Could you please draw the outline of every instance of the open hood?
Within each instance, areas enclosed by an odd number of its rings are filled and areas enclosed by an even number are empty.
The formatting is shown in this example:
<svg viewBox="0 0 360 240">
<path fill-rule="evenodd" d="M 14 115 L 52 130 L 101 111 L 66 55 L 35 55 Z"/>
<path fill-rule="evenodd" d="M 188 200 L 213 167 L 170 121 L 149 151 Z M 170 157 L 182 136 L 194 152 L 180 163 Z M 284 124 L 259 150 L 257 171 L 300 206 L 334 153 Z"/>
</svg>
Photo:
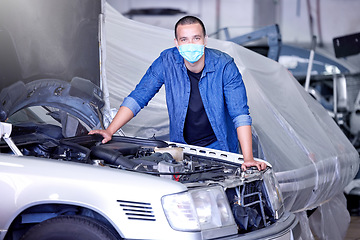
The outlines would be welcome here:
<svg viewBox="0 0 360 240">
<path fill-rule="evenodd" d="M 34 106 L 47 106 L 59 109 L 64 118 L 68 113 L 84 122 L 89 128 L 100 127 L 101 114 L 99 110 L 104 106 L 102 91 L 98 88 L 100 84 L 99 29 L 99 18 L 103 1 L 96 0 L 76 1 L 37 0 L 31 2 L 19 0 L 6 0 L 0 2 L 0 100 L 0 120 L 4 121 L 13 114 L 24 108 Z"/>
<path fill-rule="evenodd" d="M 101 114 L 100 110 L 104 104 L 102 97 L 102 92 L 99 87 L 88 80 L 80 78 L 73 78 L 70 83 L 55 79 L 44 79 L 38 80 L 25 84 L 24 82 L 20 81 L 4 89 L 0 93 L 0 120 L 5 121 L 8 117 L 22 109 L 33 106 L 44 106 L 56 108 L 77 118 L 84 122 L 89 128 L 99 127 L 100 124 Z"/>
</svg>

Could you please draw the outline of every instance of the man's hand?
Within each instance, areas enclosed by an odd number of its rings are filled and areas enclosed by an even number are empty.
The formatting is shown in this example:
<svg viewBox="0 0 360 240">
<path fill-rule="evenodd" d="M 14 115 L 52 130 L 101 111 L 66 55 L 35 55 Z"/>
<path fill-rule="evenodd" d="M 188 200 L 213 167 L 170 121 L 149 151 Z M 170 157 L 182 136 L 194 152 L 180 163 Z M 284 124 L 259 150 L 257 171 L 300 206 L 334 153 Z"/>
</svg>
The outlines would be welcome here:
<svg viewBox="0 0 360 240">
<path fill-rule="evenodd" d="M 88 133 L 91 134 L 99 134 L 103 136 L 103 138 L 102 143 L 104 144 L 111 140 L 112 138 L 112 134 L 110 133 L 106 130 L 92 130 Z"/>
<path fill-rule="evenodd" d="M 266 169 L 267 165 L 265 162 L 257 161 L 253 159 L 251 160 L 244 160 L 244 162 L 241 167 L 243 171 L 247 171 L 245 170 L 249 167 L 255 166 L 260 171 Z"/>
<path fill-rule="evenodd" d="M 116 133 L 119 129 L 134 117 L 134 115 L 132 111 L 127 107 L 123 106 L 121 106 L 118 111 L 111 123 L 107 128 L 106 130 L 92 130 L 88 133 L 91 134 L 98 134 L 102 135 L 104 139 L 102 141 L 103 145 L 112 139 L 112 135 Z"/>
<path fill-rule="evenodd" d="M 251 126 L 249 125 L 244 125 L 246 126 L 241 126 L 237 128 L 237 133 L 241 148 L 244 159 L 244 162 L 241 167 L 244 172 L 248 167 L 252 167 L 255 166 L 260 171 L 265 169 L 267 165 L 265 162 L 257 161 L 254 160 L 252 150 L 252 135 Z"/>
</svg>

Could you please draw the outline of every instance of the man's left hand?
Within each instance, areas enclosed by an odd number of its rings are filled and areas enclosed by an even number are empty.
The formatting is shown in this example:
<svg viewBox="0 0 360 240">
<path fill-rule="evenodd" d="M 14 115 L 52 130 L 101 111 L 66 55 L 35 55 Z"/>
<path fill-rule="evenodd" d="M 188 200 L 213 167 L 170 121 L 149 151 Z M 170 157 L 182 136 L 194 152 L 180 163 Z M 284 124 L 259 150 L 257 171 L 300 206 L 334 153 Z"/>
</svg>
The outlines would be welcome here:
<svg viewBox="0 0 360 240">
<path fill-rule="evenodd" d="M 256 166 L 259 171 L 266 169 L 267 165 L 265 162 L 259 161 L 257 161 L 253 159 L 251 160 L 244 160 L 244 162 L 241 167 L 244 172 L 248 167 Z"/>
</svg>

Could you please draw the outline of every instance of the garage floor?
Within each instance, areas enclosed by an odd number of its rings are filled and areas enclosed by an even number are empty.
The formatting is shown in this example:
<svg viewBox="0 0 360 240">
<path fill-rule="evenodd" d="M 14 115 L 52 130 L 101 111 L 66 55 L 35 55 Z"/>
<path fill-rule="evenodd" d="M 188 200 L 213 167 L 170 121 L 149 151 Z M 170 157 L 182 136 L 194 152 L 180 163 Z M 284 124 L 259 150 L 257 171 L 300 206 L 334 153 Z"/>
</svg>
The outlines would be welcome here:
<svg viewBox="0 0 360 240">
<path fill-rule="evenodd" d="M 360 196 L 356 195 L 345 195 L 347 199 L 347 207 L 349 212 L 351 216 L 351 220 L 350 225 L 348 229 L 347 234 L 344 240 L 360 240 Z"/>
<path fill-rule="evenodd" d="M 360 240 L 360 196 L 354 195 L 345 195 L 347 199 L 347 207 L 351 217 L 350 224 L 348 228 L 347 233 L 344 239 L 345 240 Z M 319 240 L 319 238 L 318 237 L 314 235 L 315 240 Z"/>
<path fill-rule="evenodd" d="M 347 234 L 344 240 L 360 240 L 360 216 L 351 216 L 351 219 L 350 226 L 349 226 Z"/>
</svg>

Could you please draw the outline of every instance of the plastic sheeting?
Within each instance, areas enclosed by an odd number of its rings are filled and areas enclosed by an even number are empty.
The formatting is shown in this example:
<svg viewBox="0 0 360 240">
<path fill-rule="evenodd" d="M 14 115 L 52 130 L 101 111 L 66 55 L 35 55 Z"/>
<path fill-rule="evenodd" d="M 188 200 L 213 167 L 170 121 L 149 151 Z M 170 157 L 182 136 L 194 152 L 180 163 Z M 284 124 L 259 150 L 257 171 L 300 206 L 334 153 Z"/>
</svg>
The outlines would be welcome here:
<svg viewBox="0 0 360 240">
<path fill-rule="evenodd" d="M 315 233 L 321 239 L 326 239 L 328 234 L 335 230 L 339 233 L 335 239 L 340 239 L 346 231 L 349 221 L 349 214 L 346 208 L 346 199 L 342 197 L 344 188 L 353 178 L 357 172 L 359 165 L 359 157 L 357 152 L 333 120 L 319 103 L 315 101 L 291 75 L 285 68 L 276 62 L 264 57 L 233 43 L 212 39 L 208 39 L 207 47 L 219 49 L 231 55 L 234 59 L 242 75 L 247 89 L 250 111 L 253 121 L 254 149 L 259 150 L 257 156 L 261 157 L 270 162 L 275 170 L 283 192 L 286 209 L 296 213 L 300 217 L 307 220 L 302 222 L 303 232 L 303 239 L 313 239 L 310 227 L 320 223 L 321 229 Z M 124 17 L 108 4 L 105 4 L 104 33 L 106 40 L 105 45 L 104 65 L 109 93 L 110 107 L 117 109 L 123 100 L 134 88 L 150 65 L 159 55 L 162 50 L 174 46 L 174 35 L 173 31 L 152 26 L 130 20 Z M 168 118 L 163 88 L 152 100 L 136 117 L 123 127 L 123 131 L 129 136 L 150 137 L 167 140 L 168 132 Z M 306 215 L 306 210 L 317 209 L 309 220 Z"/>
</svg>

